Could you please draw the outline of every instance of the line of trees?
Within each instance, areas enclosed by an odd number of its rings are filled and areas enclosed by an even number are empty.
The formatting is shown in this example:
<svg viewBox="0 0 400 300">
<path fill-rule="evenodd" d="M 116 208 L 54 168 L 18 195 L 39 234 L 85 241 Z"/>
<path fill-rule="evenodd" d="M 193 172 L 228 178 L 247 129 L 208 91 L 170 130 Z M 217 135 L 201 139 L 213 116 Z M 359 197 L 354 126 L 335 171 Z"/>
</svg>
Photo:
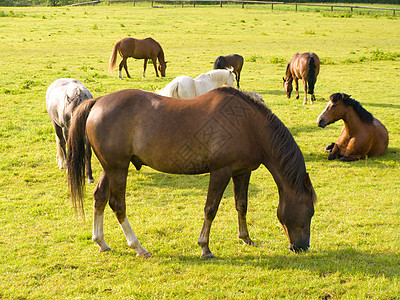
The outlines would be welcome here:
<svg viewBox="0 0 400 300">
<path fill-rule="evenodd" d="M 0 6 L 61 6 L 76 3 L 90 1 L 88 0 L 0 0 Z M 368 3 L 371 4 L 375 3 L 384 4 L 400 4 L 400 0 L 355 0 L 351 1 L 341 0 L 330 0 L 325 2 L 334 3 L 344 3 L 348 2 L 350 4 L 359 3 L 364 4 Z M 274 0 L 277 1 L 291 3 L 320 3 L 325 1 L 317 0 Z M 163 0 L 158 0 L 161 2 Z"/>
</svg>

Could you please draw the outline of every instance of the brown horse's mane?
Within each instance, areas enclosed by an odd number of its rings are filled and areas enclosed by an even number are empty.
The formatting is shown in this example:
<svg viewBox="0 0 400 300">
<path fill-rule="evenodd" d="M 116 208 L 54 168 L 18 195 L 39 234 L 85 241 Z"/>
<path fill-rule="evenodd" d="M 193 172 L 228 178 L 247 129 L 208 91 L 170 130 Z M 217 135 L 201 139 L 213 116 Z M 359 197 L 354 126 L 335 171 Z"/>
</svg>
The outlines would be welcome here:
<svg viewBox="0 0 400 300">
<path fill-rule="evenodd" d="M 343 104 L 348 107 L 352 107 L 361 120 L 362 121 L 368 124 L 372 124 L 373 122 L 373 115 L 365 109 L 362 106 L 359 102 L 354 99 L 350 98 L 350 96 L 342 93 L 336 93 L 338 94 L 334 94 L 331 96 L 331 100 L 334 104 L 335 103 L 341 99 L 342 99 Z"/>
<path fill-rule="evenodd" d="M 290 69 L 290 63 L 287 64 L 286 72 L 286 76 L 287 78 L 291 76 L 291 73 L 289 69 Z"/>
<path fill-rule="evenodd" d="M 285 178 L 294 186 L 300 190 L 304 189 L 305 164 L 303 155 L 288 128 L 284 124 L 271 110 L 265 103 L 261 96 L 257 93 L 253 92 L 239 91 L 233 88 L 229 88 L 231 92 L 237 94 L 242 99 L 261 110 L 265 116 L 264 130 L 268 136 L 268 143 L 273 150 L 275 155 L 274 158 L 278 163 L 278 169 L 283 173 Z M 304 173 L 298 171 L 304 168 Z"/>
</svg>

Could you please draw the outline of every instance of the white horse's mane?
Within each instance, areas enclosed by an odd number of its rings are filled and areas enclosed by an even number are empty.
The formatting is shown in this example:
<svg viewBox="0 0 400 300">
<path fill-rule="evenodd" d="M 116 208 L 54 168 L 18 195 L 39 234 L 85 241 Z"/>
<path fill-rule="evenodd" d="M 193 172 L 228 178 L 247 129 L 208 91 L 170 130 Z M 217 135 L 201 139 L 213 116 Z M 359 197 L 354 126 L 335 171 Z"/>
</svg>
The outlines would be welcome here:
<svg viewBox="0 0 400 300">
<path fill-rule="evenodd" d="M 201 74 L 197 77 L 193 79 L 193 78 L 186 76 L 179 76 L 170 82 L 166 87 L 161 90 L 157 91 L 158 94 L 165 96 L 177 98 L 190 98 L 198 96 L 207 92 L 213 89 L 224 85 L 233 86 L 236 78 L 233 72 L 233 68 L 226 69 L 212 70 L 206 73 Z"/>
</svg>

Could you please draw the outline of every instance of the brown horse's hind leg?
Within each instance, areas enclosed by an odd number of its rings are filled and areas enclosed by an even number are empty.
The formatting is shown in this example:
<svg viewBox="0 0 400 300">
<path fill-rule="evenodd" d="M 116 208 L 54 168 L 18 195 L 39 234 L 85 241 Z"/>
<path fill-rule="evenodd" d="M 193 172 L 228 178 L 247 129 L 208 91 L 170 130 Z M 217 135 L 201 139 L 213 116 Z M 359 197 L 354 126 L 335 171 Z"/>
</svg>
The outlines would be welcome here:
<svg viewBox="0 0 400 300">
<path fill-rule="evenodd" d="M 248 230 L 247 225 L 246 216 L 247 212 L 248 196 L 248 187 L 251 173 L 250 172 L 243 175 L 238 175 L 240 176 L 233 177 L 233 182 L 235 202 L 235 206 L 238 213 L 239 234 L 239 238 L 243 240 L 246 244 L 255 246 L 254 242 L 250 239 Z"/>
<path fill-rule="evenodd" d="M 91 151 L 91 147 L 89 142 L 87 138 L 86 139 L 85 155 L 86 171 L 87 181 L 89 184 L 94 182 L 93 175 L 92 177 L 91 160 L 92 153 Z"/>
<path fill-rule="evenodd" d="M 215 217 L 224 191 L 230 180 L 231 176 L 230 170 L 222 169 L 223 170 L 214 171 L 210 173 L 210 180 L 205 208 L 204 207 L 205 216 L 203 224 L 199 238 L 198 243 L 202 251 L 201 258 L 215 258 L 209 248 L 209 236 L 212 223 Z"/>
<path fill-rule="evenodd" d="M 103 223 L 104 211 L 106 205 L 108 201 L 109 193 L 109 185 L 107 176 L 104 171 L 103 172 L 95 189 L 93 194 L 94 196 L 94 212 L 93 231 L 92 240 L 98 244 L 100 248 L 100 252 L 111 250 L 111 249 L 107 244 L 104 239 Z"/>
<path fill-rule="evenodd" d="M 129 247 L 134 249 L 137 253 L 137 256 L 141 256 L 147 258 L 151 256 L 149 252 L 140 245 L 138 239 L 134 233 L 126 216 L 125 191 L 126 193 L 126 183 L 128 168 L 124 169 L 116 170 L 109 175 L 110 193 L 109 204 L 116 216 L 124 233 Z"/>
<path fill-rule="evenodd" d="M 122 68 L 124 68 L 128 78 L 132 78 L 131 77 L 128 71 L 127 64 L 127 58 L 123 58 L 119 66 L 119 78 L 122 79 L 122 72 L 121 74 Z"/>
<path fill-rule="evenodd" d="M 304 87 L 304 92 L 305 94 L 303 102 L 303 105 L 306 105 L 307 103 L 307 80 L 303 77 L 302 79 Z"/>
</svg>

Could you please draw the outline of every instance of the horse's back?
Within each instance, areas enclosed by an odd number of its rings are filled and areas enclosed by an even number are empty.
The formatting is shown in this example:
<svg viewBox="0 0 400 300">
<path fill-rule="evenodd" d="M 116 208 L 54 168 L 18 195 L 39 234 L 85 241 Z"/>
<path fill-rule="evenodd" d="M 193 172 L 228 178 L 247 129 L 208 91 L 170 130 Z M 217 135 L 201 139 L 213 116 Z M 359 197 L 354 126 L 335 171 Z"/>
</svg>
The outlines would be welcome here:
<svg viewBox="0 0 400 300">
<path fill-rule="evenodd" d="M 240 71 L 242 67 L 244 62 L 243 57 L 237 54 L 232 54 L 230 55 L 224 56 L 220 56 L 215 60 L 214 65 L 214 69 L 224 69 L 228 67 L 233 67 L 235 71 Z"/>
<path fill-rule="evenodd" d="M 49 115 L 51 119 L 59 125 L 62 126 L 64 122 L 69 119 L 73 109 L 80 103 L 85 100 L 89 99 L 93 97 L 89 90 L 79 81 L 74 79 L 62 78 L 55 81 L 51 84 L 47 90 L 46 95 L 46 107 Z"/>
<path fill-rule="evenodd" d="M 249 152 L 251 147 L 250 137 L 252 130 L 243 131 L 228 114 L 224 113 L 223 109 L 237 101 L 242 101 L 233 93 L 217 89 L 198 97 L 183 100 L 164 97 L 144 91 L 130 90 L 109 95 L 100 99 L 93 108 L 87 122 L 87 132 L 89 139 L 96 153 L 101 153 L 99 160 L 114 160 L 123 157 L 127 163 L 134 157 L 137 164 L 142 163 L 160 171 L 171 173 L 184 173 L 188 174 L 208 172 L 219 161 L 226 160 L 225 155 L 232 151 L 241 152 L 235 148 L 241 145 Z M 241 122 L 253 122 L 253 118 L 249 118 Z M 241 103 L 245 106 L 249 104 Z M 254 113 L 253 109 L 249 110 Z"/>
<path fill-rule="evenodd" d="M 196 96 L 195 87 L 195 86 L 194 82 L 192 78 L 187 76 L 179 76 L 175 78 L 171 81 L 171 82 L 167 84 L 167 86 L 158 92 L 159 95 L 176 98 L 191 98 Z"/>
<path fill-rule="evenodd" d="M 316 77 L 319 73 L 320 66 L 320 62 L 319 58 L 315 53 L 311 52 L 307 52 L 303 53 L 296 53 L 293 57 L 291 61 L 289 66 L 290 66 L 291 73 L 297 77 L 298 78 L 307 78 L 311 65 L 314 69 L 314 76 Z"/>
<path fill-rule="evenodd" d="M 375 132 L 373 134 L 374 137 L 371 141 L 371 143 L 372 147 L 370 151 L 369 156 L 377 156 L 381 155 L 386 151 L 388 146 L 389 140 L 388 130 L 386 128 L 378 119 L 374 118 L 372 124 L 375 128 Z"/>
<path fill-rule="evenodd" d="M 156 41 L 150 37 L 143 39 L 135 39 L 128 37 L 130 38 L 125 38 L 120 41 L 120 48 L 122 52 L 125 56 L 129 56 L 138 59 L 150 58 L 157 57 L 163 51 L 161 45 Z"/>
</svg>

